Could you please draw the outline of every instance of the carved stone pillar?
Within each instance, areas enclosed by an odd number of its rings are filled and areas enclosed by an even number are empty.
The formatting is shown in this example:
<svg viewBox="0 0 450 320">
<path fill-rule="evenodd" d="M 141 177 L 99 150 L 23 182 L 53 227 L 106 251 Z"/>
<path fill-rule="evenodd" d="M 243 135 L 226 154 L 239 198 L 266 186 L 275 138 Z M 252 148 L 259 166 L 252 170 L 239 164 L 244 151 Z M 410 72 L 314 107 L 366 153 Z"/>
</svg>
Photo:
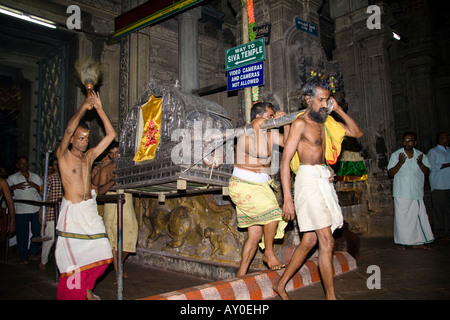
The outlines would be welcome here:
<svg viewBox="0 0 450 320">
<path fill-rule="evenodd" d="M 298 63 L 302 58 L 303 53 L 299 48 L 303 46 L 309 46 L 313 41 L 319 43 L 320 38 L 303 32 L 295 28 L 295 18 L 299 18 L 319 26 L 319 16 L 317 11 L 321 6 L 324 0 L 299 0 L 295 1 L 281 0 L 264 1 L 268 7 L 265 11 L 268 12 L 268 20 L 271 24 L 271 40 L 270 44 L 266 50 L 267 54 L 265 67 L 266 69 L 266 84 L 263 90 L 273 96 L 281 109 L 287 112 L 292 112 L 300 108 L 300 100 L 298 97 L 298 91 L 302 84 L 299 77 L 299 68 Z M 255 5 L 255 19 L 261 19 L 261 16 L 256 16 L 258 12 Z"/>
<path fill-rule="evenodd" d="M 397 19 L 396 31 L 401 33 L 403 37 L 402 41 L 395 41 L 390 51 L 394 91 L 395 110 L 394 110 L 397 145 L 401 146 L 402 136 L 405 131 L 414 131 L 418 137 L 417 149 L 426 152 L 435 145 L 437 132 L 448 127 L 448 109 L 445 96 L 439 93 L 448 92 L 448 75 L 447 84 L 438 89 L 437 86 L 439 74 L 448 74 L 448 61 L 445 47 L 449 37 L 444 37 L 439 28 L 440 21 L 436 21 L 441 13 L 445 15 L 445 8 L 437 8 L 432 1 L 402 1 Z"/>
<path fill-rule="evenodd" d="M 198 21 L 201 17 L 201 8 L 197 7 L 181 14 L 177 17 L 179 25 L 178 31 L 179 47 L 179 78 L 182 91 L 189 93 L 199 88 L 200 83 L 199 76 L 199 63 L 198 42 L 199 44 L 198 35 Z"/>
<path fill-rule="evenodd" d="M 413 131 L 420 135 L 420 143 L 417 148 L 425 152 L 434 146 L 433 141 L 436 135 L 436 124 L 439 123 L 439 116 L 436 105 L 433 78 L 433 67 L 436 63 L 433 58 L 425 52 L 420 52 L 422 53 L 419 57 L 415 54 L 406 56 L 406 82 L 409 106 L 411 109 L 410 115 L 411 127 Z M 431 42 L 427 50 L 433 47 Z"/>
<path fill-rule="evenodd" d="M 369 173 L 366 196 L 367 210 L 367 233 L 371 235 L 379 235 L 390 236 L 393 231 L 393 207 L 391 189 L 391 182 L 388 177 L 386 169 L 390 155 L 395 148 L 395 138 L 393 112 L 390 69 L 387 49 L 391 40 L 389 27 L 384 24 L 381 25 L 381 29 L 368 29 L 366 23 L 369 16 L 366 12 L 367 7 L 363 6 L 353 11 L 346 11 L 336 5 L 348 5 L 348 3 L 337 2 L 331 11 L 335 13 L 336 25 L 336 49 L 333 53 L 334 57 L 339 63 L 345 85 L 346 97 L 349 107 L 348 113 L 358 124 L 365 134 L 360 140 L 363 147 L 363 155 Z M 388 21 L 384 7 L 380 4 L 383 16 L 382 22 Z"/>
<path fill-rule="evenodd" d="M 129 110 L 133 105 L 141 94 L 146 89 L 146 85 L 149 80 L 149 59 L 150 43 L 149 28 L 145 28 L 128 35 L 120 39 L 120 76 L 119 99 L 119 127 L 122 128 L 123 122 Z M 141 4 L 142 1 L 132 0 L 134 1 L 124 1 L 122 4 L 122 12 L 126 12 L 135 7 Z"/>
</svg>

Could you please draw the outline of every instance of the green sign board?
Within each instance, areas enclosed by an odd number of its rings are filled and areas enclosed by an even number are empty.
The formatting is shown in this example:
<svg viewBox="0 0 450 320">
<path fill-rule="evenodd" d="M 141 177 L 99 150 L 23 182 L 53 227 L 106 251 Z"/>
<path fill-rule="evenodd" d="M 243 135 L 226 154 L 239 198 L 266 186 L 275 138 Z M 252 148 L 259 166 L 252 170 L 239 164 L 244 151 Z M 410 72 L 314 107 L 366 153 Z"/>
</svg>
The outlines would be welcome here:
<svg viewBox="0 0 450 320">
<path fill-rule="evenodd" d="M 265 60 L 265 47 L 264 38 L 260 38 L 251 42 L 238 46 L 231 48 L 226 50 L 226 58 L 225 65 L 227 71 L 233 69 L 247 65 L 253 63 L 260 61 Z"/>
</svg>

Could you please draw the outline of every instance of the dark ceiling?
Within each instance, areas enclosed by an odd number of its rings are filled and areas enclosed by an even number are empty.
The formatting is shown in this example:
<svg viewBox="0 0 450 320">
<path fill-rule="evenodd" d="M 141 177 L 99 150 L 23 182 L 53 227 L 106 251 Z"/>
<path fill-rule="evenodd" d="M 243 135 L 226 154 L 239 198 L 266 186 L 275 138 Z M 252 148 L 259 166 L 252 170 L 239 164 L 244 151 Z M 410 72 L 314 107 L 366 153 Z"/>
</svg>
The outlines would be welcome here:
<svg viewBox="0 0 450 320">
<path fill-rule="evenodd" d="M 0 17 L 0 38 L 1 50 L 7 51 L 10 54 L 26 55 L 38 58 L 43 58 L 50 51 L 59 44 L 63 43 L 69 40 L 75 34 L 61 28 L 52 29 L 1 14 Z"/>
</svg>

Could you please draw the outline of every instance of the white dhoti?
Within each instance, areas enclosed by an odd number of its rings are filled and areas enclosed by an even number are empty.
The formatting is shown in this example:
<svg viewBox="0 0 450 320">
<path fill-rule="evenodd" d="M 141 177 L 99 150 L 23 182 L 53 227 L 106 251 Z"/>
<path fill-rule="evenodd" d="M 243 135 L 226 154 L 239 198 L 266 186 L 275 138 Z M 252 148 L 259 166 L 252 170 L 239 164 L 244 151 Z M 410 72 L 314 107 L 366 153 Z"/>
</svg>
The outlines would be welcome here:
<svg viewBox="0 0 450 320">
<path fill-rule="evenodd" d="M 435 240 L 434 238 L 429 221 L 425 205 L 423 200 L 413 200 L 401 199 L 394 197 L 395 212 L 394 227 L 394 243 L 404 245 L 420 245 L 429 243 Z"/>
<path fill-rule="evenodd" d="M 98 214 L 96 199 L 91 199 L 75 204 L 63 198 L 57 225 L 57 232 L 58 238 L 55 251 L 56 261 L 62 277 L 68 277 L 75 272 L 79 272 L 112 262 L 112 250 L 107 236 L 102 218 Z"/>
<path fill-rule="evenodd" d="M 294 196 L 295 207 L 298 225 L 301 232 L 317 230 L 327 227 L 331 227 L 332 234 L 335 229 L 343 227 L 343 218 L 341 209 L 338 202 L 338 198 L 332 182 L 329 181 L 331 173 L 329 169 L 326 165 L 300 165 L 295 179 Z"/>
</svg>

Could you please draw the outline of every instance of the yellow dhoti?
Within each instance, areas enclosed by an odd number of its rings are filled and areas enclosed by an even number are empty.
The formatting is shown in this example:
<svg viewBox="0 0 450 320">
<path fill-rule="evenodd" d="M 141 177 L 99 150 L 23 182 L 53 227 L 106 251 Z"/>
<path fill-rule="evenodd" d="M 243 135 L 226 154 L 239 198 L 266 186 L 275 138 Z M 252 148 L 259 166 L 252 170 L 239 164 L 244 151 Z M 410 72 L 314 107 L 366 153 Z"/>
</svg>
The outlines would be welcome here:
<svg viewBox="0 0 450 320">
<path fill-rule="evenodd" d="M 123 237 L 123 251 L 128 252 L 135 253 L 138 235 L 138 225 L 134 208 L 132 194 L 128 193 L 125 193 L 125 202 L 123 208 L 123 231 L 122 229 Z M 106 203 L 104 206 L 104 213 L 103 218 L 107 234 L 112 248 L 117 251 L 117 204 Z M 113 192 L 107 192 L 107 194 L 116 194 Z"/>
<path fill-rule="evenodd" d="M 277 230 L 274 239 L 282 239 L 284 236 L 284 230 L 287 223 L 282 217 L 282 212 L 272 188 L 274 185 L 273 179 L 270 179 L 265 182 L 256 182 L 243 179 L 234 175 L 230 178 L 229 185 L 229 194 L 233 202 L 236 206 L 237 222 L 239 228 L 247 228 L 254 225 L 264 225 L 278 220 Z M 264 239 L 261 240 L 260 247 L 264 250 Z"/>
</svg>

